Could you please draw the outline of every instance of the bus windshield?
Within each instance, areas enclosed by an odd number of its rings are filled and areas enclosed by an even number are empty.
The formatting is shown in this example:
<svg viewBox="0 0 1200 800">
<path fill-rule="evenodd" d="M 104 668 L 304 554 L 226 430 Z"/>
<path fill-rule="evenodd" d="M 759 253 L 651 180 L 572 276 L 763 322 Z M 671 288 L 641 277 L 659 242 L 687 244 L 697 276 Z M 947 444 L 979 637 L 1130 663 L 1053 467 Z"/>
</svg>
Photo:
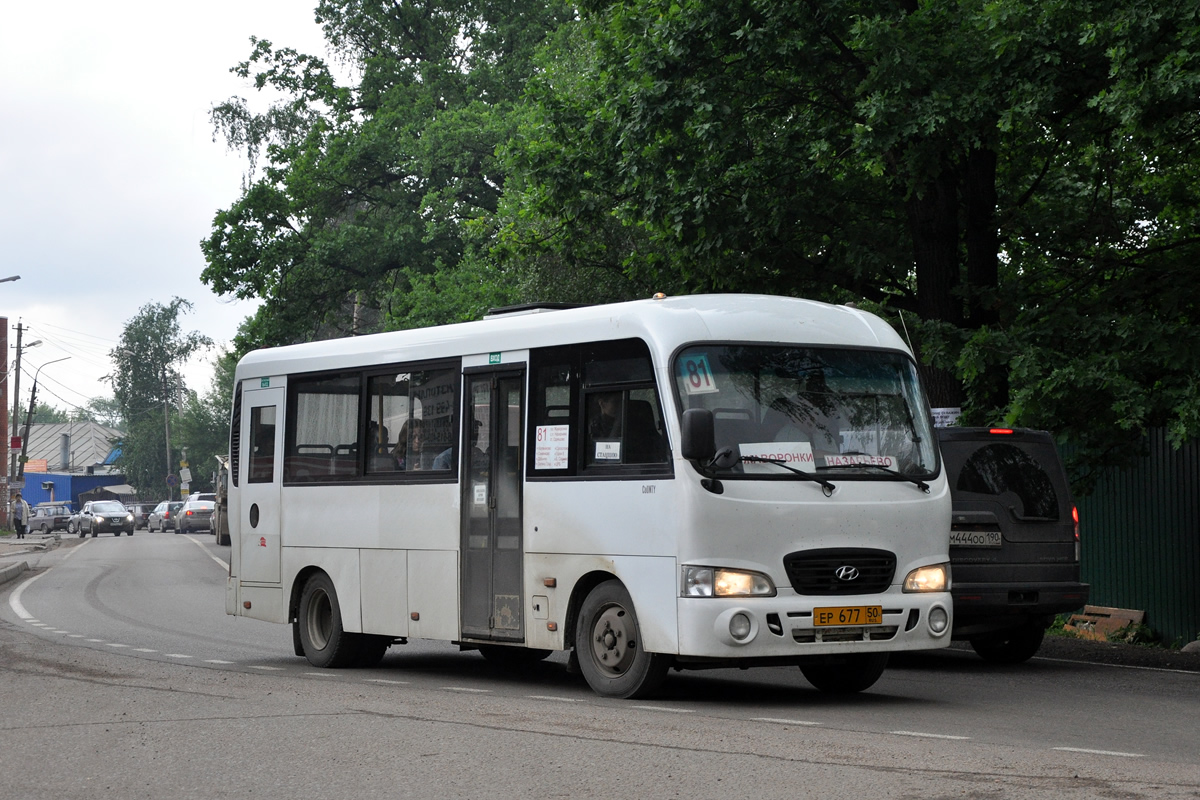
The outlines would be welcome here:
<svg viewBox="0 0 1200 800">
<path fill-rule="evenodd" d="M 931 476 L 938 470 L 938 454 L 914 363 L 900 352 L 801 346 L 708 344 L 691 346 L 678 353 L 674 370 L 681 409 L 702 408 L 713 412 L 716 447 L 731 449 L 733 458 L 723 459 L 722 475 L 751 477 L 786 476 L 793 469 L 828 476 L 874 478 Z"/>
</svg>

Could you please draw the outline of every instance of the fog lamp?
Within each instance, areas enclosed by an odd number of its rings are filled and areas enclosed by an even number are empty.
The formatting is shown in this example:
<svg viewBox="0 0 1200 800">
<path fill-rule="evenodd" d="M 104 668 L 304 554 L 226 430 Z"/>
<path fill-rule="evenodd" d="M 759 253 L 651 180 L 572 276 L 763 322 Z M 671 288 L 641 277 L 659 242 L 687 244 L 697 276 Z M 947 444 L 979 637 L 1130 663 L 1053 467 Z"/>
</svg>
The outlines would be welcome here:
<svg viewBox="0 0 1200 800">
<path fill-rule="evenodd" d="M 745 640 L 751 633 L 752 627 L 750 619 L 743 613 L 737 613 L 730 618 L 729 627 L 730 635 L 735 639 L 739 641 Z"/>
<path fill-rule="evenodd" d="M 949 624 L 949 616 L 946 610 L 939 606 L 934 606 L 929 613 L 928 624 L 933 633 L 939 635 L 945 632 Z"/>
</svg>

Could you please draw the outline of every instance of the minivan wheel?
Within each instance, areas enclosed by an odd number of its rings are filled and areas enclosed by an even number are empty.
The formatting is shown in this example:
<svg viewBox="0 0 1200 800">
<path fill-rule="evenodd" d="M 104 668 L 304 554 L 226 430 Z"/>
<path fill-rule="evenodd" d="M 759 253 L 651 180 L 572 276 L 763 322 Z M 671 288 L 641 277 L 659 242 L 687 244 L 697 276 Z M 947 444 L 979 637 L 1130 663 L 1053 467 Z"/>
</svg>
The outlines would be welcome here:
<svg viewBox="0 0 1200 800">
<path fill-rule="evenodd" d="M 1033 657 L 1040 648 L 1045 634 L 1045 628 L 1037 623 L 1028 623 L 1022 627 L 971 639 L 970 643 L 978 655 L 989 662 L 1009 665 L 1022 663 Z"/>
</svg>

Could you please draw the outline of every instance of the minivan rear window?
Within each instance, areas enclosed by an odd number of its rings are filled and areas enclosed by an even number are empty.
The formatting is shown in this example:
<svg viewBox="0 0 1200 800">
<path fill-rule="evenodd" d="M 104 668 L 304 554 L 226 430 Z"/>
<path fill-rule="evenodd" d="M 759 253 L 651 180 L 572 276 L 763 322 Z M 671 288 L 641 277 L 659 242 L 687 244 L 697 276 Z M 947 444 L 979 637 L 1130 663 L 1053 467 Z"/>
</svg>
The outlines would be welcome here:
<svg viewBox="0 0 1200 800">
<path fill-rule="evenodd" d="M 1022 517 L 1056 521 L 1060 518 L 1058 497 L 1050 478 L 1037 461 L 1019 447 L 1005 443 L 992 443 L 979 448 L 968 458 L 959 475 L 956 489 L 961 492 L 998 496 L 1010 493 L 1020 500 L 1022 507 L 1014 510 Z"/>
</svg>

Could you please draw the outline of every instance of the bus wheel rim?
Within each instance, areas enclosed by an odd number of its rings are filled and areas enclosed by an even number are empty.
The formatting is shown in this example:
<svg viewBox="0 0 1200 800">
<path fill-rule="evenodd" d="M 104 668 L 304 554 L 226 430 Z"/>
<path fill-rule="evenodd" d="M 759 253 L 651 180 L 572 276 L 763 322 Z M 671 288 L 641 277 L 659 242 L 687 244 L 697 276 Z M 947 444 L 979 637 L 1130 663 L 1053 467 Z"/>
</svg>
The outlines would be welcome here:
<svg viewBox="0 0 1200 800">
<path fill-rule="evenodd" d="M 636 655 L 635 631 L 631 616 L 626 609 L 618 605 L 612 605 L 603 610 L 596 618 L 591 639 L 594 662 L 601 672 L 610 677 L 619 677 L 627 672 Z"/>
<path fill-rule="evenodd" d="M 313 593 L 309 600 L 307 619 L 308 638 L 317 650 L 323 650 L 328 645 L 332 630 L 332 607 L 328 594 L 321 589 Z"/>
</svg>

